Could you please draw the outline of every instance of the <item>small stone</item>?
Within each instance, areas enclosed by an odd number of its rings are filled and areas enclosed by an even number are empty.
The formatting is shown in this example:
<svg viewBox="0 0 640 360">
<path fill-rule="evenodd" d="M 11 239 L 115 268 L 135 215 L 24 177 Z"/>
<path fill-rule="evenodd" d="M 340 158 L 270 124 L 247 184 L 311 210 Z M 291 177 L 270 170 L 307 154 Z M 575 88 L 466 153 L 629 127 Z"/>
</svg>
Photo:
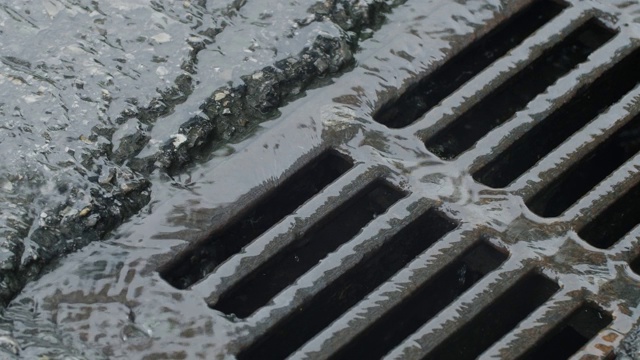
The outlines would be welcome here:
<svg viewBox="0 0 640 360">
<path fill-rule="evenodd" d="M 109 168 L 107 172 L 102 174 L 101 175 L 98 180 L 99 184 L 105 185 L 111 183 L 115 175 L 116 171 L 114 168 Z"/>
<path fill-rule="evenodd" d="M 226 94 L 222 92 L 219 92 L 214 95 L 214 100 L 219 101 L 225 98 L 226 96 Z"/>
<path fill-rule="evenodd" d="M 96 225 L 99 219 L 99 215 L 97 214 L 95 214 L 90 216 L 86 219 L 85 223 L 87 227 L 92 227 Z"/>
<path fill-rule="evenodd" d="M 152 39 L 159 43 L 165 43 L 170 41 L 171 40 L 171 36 L 169 34 L 162 32 L 164 33 L 160 33 L 153 36 L 150 38 Z"/>
<path fill-rule="evenodd" d="M 187 137 L 185 135 L 181 134 L 176 134 L 172 136 L 173 140 L 172 145 L 176 148 L 178 147 L 187 140 Z"/>
<path fill-rule="evenodd" d="M 327 62 L 324 59 L 320 58 L 314 62 L 314 64 L 320 73 L 324 73 L 328 68 L 329 66 Z"/>
<path fill-rule="evenodd" d="M 253 74 L 252 73 L 252 78 L 255 80 L 260 80 L 263 76 L 264 75 L 262 71 L 258 71 L 260 72 L 257 72 Z"/>
<path fill-rule="evenodd" d="M 156 70 L 156 74 L 159 76 L 167 76 L 165 75 L 169 74 L 169 70 L 166 67 L 162 66 L 158 66 Z"/>
<path fill-rule="evenodd" d="M 92 145 L 95 143 L 89 139 L 89 138 L 84 135 L 81 135 L 79 139 L 81 141 L 85 143 L 85 144 Z"/>
<path fill-rule="evenodd" d="M 13 191 L 14 187 L 12 182 L 8 181 L 7 181 L 3 183 L 2 187 L 4 191 L 9 192 Z"/>
<path fill-rule="evenodd" d="M 224 108 L 222 112 L 224 116 L 225 115 L 229 115 L 231 114 L 231 110 L 228 108 Z"/>
<path fill-rule="evenodd" d="M 120 186 L 121 191 L 126 194 L 130 192 L 136 188 L 134 184 L 132 183 L 122 183 Z"/>
<path fill-rule="evenodd" d="M 0 336 L 0 347 L 6 349 L 16 355 L 18 355 L 19 354 L 21 349 L 19 345 L 15 339 L 9 336 L 4 335 L 6 336 Z"/>
<path fill-rule="evenodd" d="M 101 90 L 101 95 L 103 100 L 108 102 L 111 101 L 112 98 L 110 92 L 108 90 L 104 89 Z"/>
</svg>

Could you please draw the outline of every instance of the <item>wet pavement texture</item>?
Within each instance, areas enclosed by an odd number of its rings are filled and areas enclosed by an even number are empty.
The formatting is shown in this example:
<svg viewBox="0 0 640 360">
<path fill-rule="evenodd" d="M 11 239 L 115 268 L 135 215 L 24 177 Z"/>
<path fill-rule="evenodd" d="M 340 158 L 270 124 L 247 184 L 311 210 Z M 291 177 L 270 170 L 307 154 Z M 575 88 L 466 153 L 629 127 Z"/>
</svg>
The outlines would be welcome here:
<svg viewBox="0 0 640 360">
<path fill-rule="evenodd" d="M 0 301 L 6 303 L 22 286 L 52 260 L 108 235 L 110 231 L 151 202 L 151 177 L 182 172 L 183 168 L 230 142 L 237 142 L 253 133 L 259 123 L 277 116 L 278 107 L 304 94 L 305 89 L 330 81 L 330 77 L 352 66 L 357 43 L 384 20 L 384 13 L 398 5 L 393 2 L 354 3 L 342 1 L 279 3 L 268 9 L 258 6 L 245 6 L 245 0 L 225 3 L 178 1 L 118 1 L 105 3 L 66 1 L 46 1 L 32 4 L 18 1 L 2 4 L 0 43 L 2 50 L 0 80 L 2 128 L 1 151 L 7 155 L 1 166 L 2 242 Z M 161 183 L 171 182 L 171 178 L 162 178 Z"/>
<path fill-rule="evenodd" d="M 638 183 L 635 129 L 623 126 L 636 120 L 640 91 L 633 87 L 597 107 L 590 119 L 540 154 L 528 168 L 494 189 L 482 184 L 505 182 L 495 162 L 525 135 L 580 94 L 592 94 L 587 85 L 617 63 L 634 54 L 640 29 L 640 5 L 626 1 L 547 3 L 555 9 L 504 50 L 451 88 L 433 105 L 412 94 L 455 55 L 518 11 L 526 1 L 313 1 L 277 2 L 267 7 L 248 1 L 46 1 L 35 3 L 5 1 L 0 7 L 0 105 L 2 161 L 0 176 L 1 222 L 0 299 L 7 304 L 0 319 L 0 353 L 9 358 L 125 359 L 258 358 L 351 358 L 363 355 L 352 344 L 376 342 L 371 354 L 405 358 L 438 358 L 454 347 L 462 352 L 454 358 L 486 356 L 534 358 L 548 352 L 555 339 L 575 340 L 577 355 L 604 357 L 616 349 L 619 358 L 637 358 L 637 330 L 640 283 L 634 263 L 640 253 L 636 216 L 622 212 L 623 220 L 612 220 L 606 209 L 628 200 Z M 613 138 L 626 155 L 623 162 L 586 190 L 570 189 L 562 209 L 552 203 L 555 180 L 588 173 L 590 155 Z M 480 105 L 503 106 L 497 95 L 506 88 L 523 96 L 503 114 L 472 127 L 464 117 Z M 520 89 L 508 81 L 532 68 L 546 70 L 543 84 Z M 396 98 L 421 110 L 399 125 L 388 125 Z M 415 317 L 416 301 L 434 302 L 408 329 L 392 320 Z M 405 334 L 394 339 L 384 338 L 385 323 L 400 327 Z M 486 344 L 468 342 L 486 328 Z M 229 233 L 229 245 L 208 240 Z M 240 247 L 231 240 L 239 231 L 245 237 Z M 281 198 L 287 210 L 270 211 Z M 331 175 L 326 179 L 314 174 L 314 166 Z M 434 291 L 444 294 L 439 302 L 427 296 Z M 599 223 L 622 224 L 588 231 Z M 607 239 L 590 241 L 594 232 Z"/>
</svg>

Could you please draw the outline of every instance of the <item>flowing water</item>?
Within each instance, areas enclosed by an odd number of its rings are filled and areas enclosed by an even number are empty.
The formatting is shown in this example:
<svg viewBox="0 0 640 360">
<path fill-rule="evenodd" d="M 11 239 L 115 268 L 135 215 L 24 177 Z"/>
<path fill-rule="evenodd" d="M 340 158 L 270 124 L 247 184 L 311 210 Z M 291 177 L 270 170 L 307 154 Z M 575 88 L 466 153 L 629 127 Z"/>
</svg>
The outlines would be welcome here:
<svg viewBox="0 0 640 360">
<path fill-rule="evenodd" d="M 397 96 L 397 89 L 407 89 L 410 79 L 441 63 L 446 53 L 471 41 L 468 36 L 493 20 L 511 2 L 498 0 L 430 1 L 270 1 L 269 6 L 252 0 L 208 1 L 134 0 L 97 2 L 88 0 L 7 1 L 0 5 L 0 151 L 6 155 L 0 164 L 0 296 L 8 304 L 0 319 L 0 354 L 8 358 L 151 359 L 233 358 L 234 341 L 246 337 L 252 329 L 239 318 L 209 308 L 205 300 L 212 291 L 200 285 L 184 292 L 171 286 L 158 272 L 180 249 L 211 231 L 210 225 L 224 222 L 234 215 L 227 212 L 248 201 L 246 195 L 264 192 L 304 154 L 327 143 L 355 157 L 356 167 L 365 179 L 379 170 L 357 168 L 358 161 L 372 158 L 393 170 L 391 185 L 407 190 L 426 189 L 435 197 L 451 203 L 450 214 L 461 213 L 513 236 L 514 247 L 523 252 L 512 256 L 508 271 L 519 271 L 514 261 L 531 256 L 538 259 L 554 259 L 553 249 L 570 258 L 581 252 L 569 249 L 556 238 L 542 239 L 545 232 L 568 225 L 549 221 L 541 229 L 531 224 L 520 198 L 474 183 L 467 172 L 424 151 L 420 141 L 413 148 L 405 146 L 406 135 L 417 129 L 389 135 L 384 126 L 368 120 L 381 103 Z M 329 204 L 337 193 L 315 200 L 272 230 L 283 234 L 311 217 L 304 210 L 324 201 Z M 233 259 L 224 268 L 243 271 L 266 247 L 263 241 L 245 250 L 240 260 Z M 589 263 L 584 268 L 564 269 L 568 276 L 596 273 L 608 281 L 615 278 L 615 269 Z M 442 115 L 457 113 L 454 105 L 473 92 L 455 95 L 440 110 Z M 399 200 L 397 213 L 383 215 L 391 218 L 413 211 L 406 201 Z M 616 313 L 619 321 L 630 324 L 634 311 Z M 622 300 L 609 304 L 607 309 L 630 306 Z M 581 284 L 564 284 L 568 289 L 581 290 Z M 369 231 L 386 231 L 391 222 Z M 602 283 L 591 283 L 586 286 L 595 291 Z M 257 312 L 259 317 L 269 318 L 266 312 Z"/>
</svg>

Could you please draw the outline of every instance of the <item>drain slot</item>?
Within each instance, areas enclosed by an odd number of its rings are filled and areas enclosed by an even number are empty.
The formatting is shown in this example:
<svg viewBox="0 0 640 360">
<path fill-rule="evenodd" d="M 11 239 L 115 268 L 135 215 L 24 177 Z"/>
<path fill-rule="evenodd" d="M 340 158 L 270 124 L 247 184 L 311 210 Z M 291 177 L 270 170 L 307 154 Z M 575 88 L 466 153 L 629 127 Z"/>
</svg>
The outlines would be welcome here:
<svg viewBox="0 0 640 360">
<path fill-rule="evenodd" d="M 399 99 L 388 105 L 384 106 L 373 116 L 374 120 L 391 128 L 401 128 L 411 124 L 496 60 L 501 57 L 562 11 L 563 6 L 551 0 L 544 0 L 534 2 L 508 19 L 477 41 L 467 47 L 402 95 Z"/>
<path fill-rule="evenodd" d="M 585 61 L 589 55 L 616 34 L 596 20 L 591 19 L 574 31 L 559 43 L 546 51 L 529 65 L 502 84 L 426 142 L 427 148 L 436 155 L 444 159 L 450 160 L 467 150 L 490 131 L 503 123 L 525 107 L 531 100 L 580 63 Z"/>
<path fill-rule="evenodd" d="M 621 238 L 635 227 L 640 221 L 640 184 L 635 186 L 581 229 L 578 233 L 579 236 L 593 246 L 603 249 L 608 248 L 613 245 Z"/>
<path fill-rule="evenodd" d="M 530 272 L 499 297 L 490 305 L 446 339 L 429 354 L 425 359 L 474 359 L 509 332 L 523 320 L 551 297 L 559 288 L 556 283 L 535 272 Z"/>
<path fill-rule="evenodd" d="M 638 256 L 630 263 L 630 267 L 634 273 L 635 272 L 636 274 L 640 274 L 640 256 Z"/>
<path fill-rule="evenodd" d="M 491 162 L 476 172 L 473 176 L 476 180 L 486 185 L 496 188 L 504 187 L 520 176 L 560 144 L 631 90 L 640 80 L 640 50 L 639 48 L 608 70 L 600 77 L 589 85 L 579 90 L 573 98 L 517 140 Z"/>
<path fill-rule="evenodd" d="M 546 186 L 527 202 L 527 206 L 538 215 L 545 217 L 551 217 L 560 215 L 573 204 L 640 150 L 640 142 L 637 137 L 640 132 L 640 114 L 631 120 L 580 160 Z"/>
<path fill-rule="evenodd" d="M 584 304 L 571 314 L 566 320 L 561 323 L 546 337 L 531 350 L 519 359 L 524 360 L 544 359 L 553 360 L 560 360 L 567 359 L 585 345 L 603 329 L 611 323 L 612 319 L 610 315 L 591 305 Z"/>
<path fill-rule="evenodd" d="M 180 289 L 185 289 L 211 272 L 221 263 L 238 252 L 246 245 L 293 212 L 300 206 L 342 175 L 352 167 L 352 163 L 332 150 L 328 150 L 319 156 L 283 182 L 279 186 L 241 214 L 226 226 L 212 235 L 201 245 L 196 248 L 189 249 L 161 270 L 160 275 L 173 286 Z"/>
<path fill-rule="evenodd" d="M 239 360 L 273 358 L 285 358 L 341 315 L 405 266 L 413 259 L 458 225 L 431 208 L 386 242 L 369 257 L 356 265 L 333 282 L 257 341 L 238 355 Z"/>
<path fill-rule="evenodd" d="M 424 324 L 487 274 L 494 270 L 506 260 L 507 256 L 482 240 L 438 273 L 433 279 L 424 284 L 383 317 L 357 337 L 331 359 L 376 359 L 381 358 L 389 351 Z"/>
<path fill-rule="evenodd" d="M 317 225 L 312 228 L 303 235 L 291 246 L 272 258 L 237 285 L 222 295 L 214 308 L 228 314 L 234 314 L 241 318 L 245 318 L 264 305 L 273 297 L 318 263 L 323 258 L 356 235 L 362 228 L 379 215 L 383 213 L 405 195 L 381 180 L 377 180 L 362 190 L 352 199 L 338 208 Z"/>
</svg>

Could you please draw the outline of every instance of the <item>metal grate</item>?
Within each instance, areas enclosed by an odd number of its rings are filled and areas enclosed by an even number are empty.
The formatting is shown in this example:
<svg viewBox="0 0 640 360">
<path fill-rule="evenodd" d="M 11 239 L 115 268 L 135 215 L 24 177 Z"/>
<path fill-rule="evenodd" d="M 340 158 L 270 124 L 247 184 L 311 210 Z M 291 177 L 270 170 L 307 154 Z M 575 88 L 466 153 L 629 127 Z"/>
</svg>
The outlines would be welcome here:
<svg viewBox="0 0 640 360">
<path fill-rule="evenodd" d="M 313 103 L 291 110 L 279 126 L 274 126 L 234 159 L 241 165 L 254 157 L 277 159 L 280 172 L 259 175 L 236 204 L 223 209 L 230 214 L 201 231 L 199 238 L 159 269 L 163 279 L 186 293 L 205 295 L 208 310 L 223 312 L 239 331 L 227 347 L 238 359 L 297 358 L 342 359 L 392 357 L 428 359 L 492 357 L 530 359 L 591 355 L 598 358 L 609 357 L 638 320 L 633 310 L 640 305 L 640 259 L 640 201 L 639 90 L 638 40 L 634 37 L 640 27 L 622 9 L 595 1 L 505 1 L 504 6 L 489 13 L 485 1 L 469 1 L 466 10 L 486 15 L 484 22 L 451 39 L 448 47 L 427 37 L 398 37 L 327 89 L 318 89 L 314 100 L 334 104 L 319 110 Z M 385 54 L 397 54 L 396 47 L 415 50 L 402 58 L 416 71 L 401 71 L 386 64 Z M 425 14 L 419 26 L 425 35 L 441 27 L 436 14 Z M 370 89 L 357 85 L 374 71 L 376 78 L 397 78 L 397 84 L 369 83 Z M 217 173 L 229 175 L 233 166 L 221 163 Z M 373 107 L 364 100 L 368 98 L 380 99 Z M 464 15 L 452 18 L 465 24 Z"/>
<path fill-rule="evenodd" d="M 426 142 L 427 149 L 444 159 L 452 159 L 471 147 L 476 141 L 523 109 L 532 99 L 577 65 L 586 60 L 587 56 L 612 37 L 612 32 L 601 26 L 596 21 L 590 20 L 571 33 L 562 41 L 546 51 L 526 67 L 514 75 L 453 121 Z"/>
</svg>

